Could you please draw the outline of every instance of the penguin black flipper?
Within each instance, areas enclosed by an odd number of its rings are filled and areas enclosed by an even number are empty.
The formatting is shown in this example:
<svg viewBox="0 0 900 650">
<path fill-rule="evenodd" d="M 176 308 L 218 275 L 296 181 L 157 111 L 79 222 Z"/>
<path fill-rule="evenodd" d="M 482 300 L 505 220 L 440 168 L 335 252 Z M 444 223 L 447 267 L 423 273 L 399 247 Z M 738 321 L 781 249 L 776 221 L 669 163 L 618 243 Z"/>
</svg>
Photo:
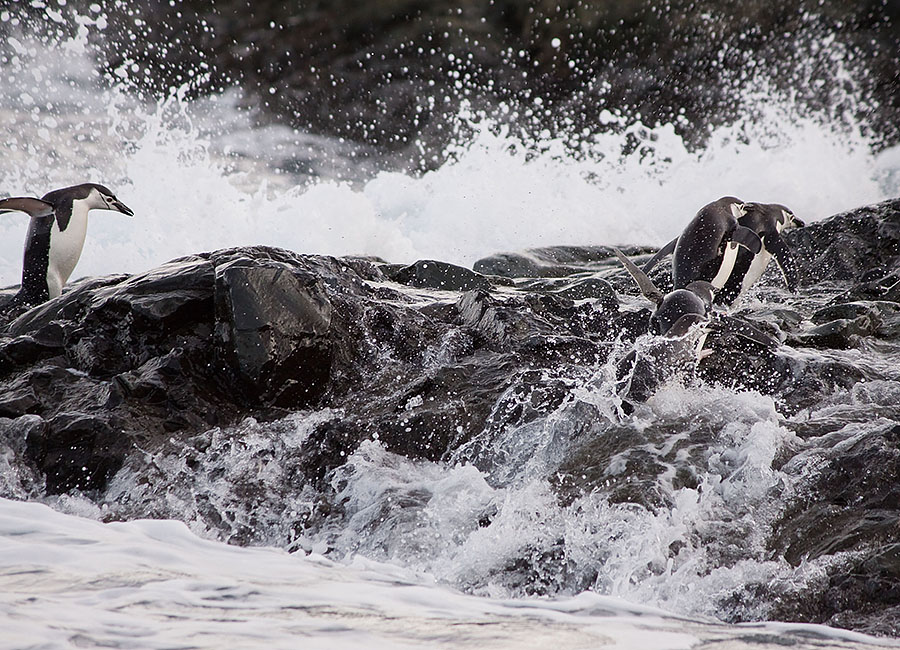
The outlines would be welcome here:
<svg viewBox="0 0 900 650">
<path fill-rule="evenodd" d="M 799 284 L 799 275 L 796 263 L 792 254 L 789 248 L 778 234 L 765 234 L 765 244 L 766 248 L 774 257 L 781 271 L 787 286 L 791 292 L 796 292 Z"/>
<path fill-rule="evenodd" d="M 613 248 L 614 253 L 632 277 L 645 297 L 658 304 L 662 300 L 664 295 L 653 283 L 649 277 L 617 248 Z"/>
<path fill-rule="evenodd" d="M 649 260 L 645 264 L 642 269 L 645 274 L 648 274 L 662 258 L 674 252 L 676 246 L 678 241 L 678 236 L 662 248 Z"/>
<path fill-rule="evenodd" d="M 40 199 L 29 197 L 12 197 L 0 200 L 0 213 L 18 211 L 23 212 L 32 217 L 45 217 L 54 214 L 54 206 Z"/>
<path fill-rule="evenodd" d="M 73 210 L 73 202 L 67 202 L 59 205 L 54 211 L 59 230 L 61 232 L 65 231 L 68 226 L 72 216 Z"/>
<path fill-rule="evenodd" d="M 762 248 L 762 242 L 757 234 L 752 230 L 743 226 L 736 226 L 731 235 L 731 240 L 749 250 L 755 255 L 759 253 Z"/>
<path fill-rule="evenodd" d="M 720 291 L 715 295 L 715 304 L 727 306 L 731 304 L 737 299 L 741 292 L 743 279 L 750 268 L 754 256 L 747 251 L 740 251 L 735 262 L 732 272 L 728 280 Z"/>
</svg>

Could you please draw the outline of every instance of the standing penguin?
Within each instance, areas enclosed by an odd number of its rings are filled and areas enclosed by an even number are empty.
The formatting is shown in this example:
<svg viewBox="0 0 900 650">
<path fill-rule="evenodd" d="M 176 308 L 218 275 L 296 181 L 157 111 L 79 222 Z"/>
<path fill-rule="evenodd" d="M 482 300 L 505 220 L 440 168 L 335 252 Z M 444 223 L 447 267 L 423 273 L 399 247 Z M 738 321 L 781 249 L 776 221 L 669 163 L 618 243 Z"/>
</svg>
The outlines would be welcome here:
<svg viewBox="0 0 900 650">
<path fill-rule="evenodd" d="M 132 217 L 133 211 L 116 198 L 110 190 L 101 185 L 86 183 L 49 192 L 40 199 L 29 197 L 13 197 L 0 200 L 0 213 L 15 211 L 26 212 L 31 218 L 25 245 L 21 288 L 15 299 L 18 304 L 35 305 L 60 295 L 63 287 L 77 264 L 84 245 L 87 229 L 87 214 L 92 209 L 114 210 Z"/>
<path fill-rule="evenodd" d="M 744 250 L 740 250 L 730 277 L 716 298 L 722 304 L 729 304 L 746 291 L 762 276 L 770 261 L 774 257 L 789 290 L 795 292 L 799 283 L 798 271 L 792 253 L 780 235 L 784 230 L 805 225 L 786 206 L 776 204 L 745 203 L 744 207 L 745 213 L 738 219 L 741 225 L 750 229 L 759 236 L 763 247 L 755 254 Z"/>
</svg>

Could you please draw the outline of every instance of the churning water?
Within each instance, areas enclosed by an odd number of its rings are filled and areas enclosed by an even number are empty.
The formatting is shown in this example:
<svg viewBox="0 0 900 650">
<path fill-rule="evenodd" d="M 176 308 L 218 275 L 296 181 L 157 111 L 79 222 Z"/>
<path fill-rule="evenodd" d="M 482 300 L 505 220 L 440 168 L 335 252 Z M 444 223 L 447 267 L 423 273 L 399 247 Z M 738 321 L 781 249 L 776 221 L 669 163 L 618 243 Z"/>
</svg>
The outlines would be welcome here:
<svg viewBox="0 0 900 650">
<path fill-rule="evenodd" d="M 0 500 L 0 583 L 5 647 L 392 647 L 593 647 L 664 648 L 802 645 L 851 648 L 876 641 L 816 626 L 726 626 L 719 618 L 766 619 L 763 601 L 723 602 L 749 585 L 777 585 L 784 594 L 822 576 L 827 561 L 791 565 L 766 553 L 765 537 L 815 454 L 793 432 L 793 426 L 858 408 L 841 430 L 846 441 L 863 434 L 851 422 L 872 405 L 890 409 L 900 392 L 893 382 L 873 384 L 834 397 L 834 404 L 784 417 L 771 397 L 669 384 L 636 411 L 628 428 L 605 416 L 606 367 L 567 377 L 573 396 L 548 418 L 478 436 L 447 462 L 414 461 L 388 453 L 376 442 L 366 442 L 329 479 L 343 513 L 299 534 L 290 524 L 317 496 L 289 490 L 292 454 L 326 412 L 301 412 L 276 423 L 247 422 L 211 433 L 199 470 L 188 467 L 182 454 L 160 454 L 148 461 L 171 488 L 137 480 L 147 468 L 124 467 L 99 504 L 76 495 L 44 498 L 47 505 Z M 21 33 L 0 46 L 0 139 L 5 142 L 0 191 L 33 195 L 86 180 L 106 184 L 137 214 L 132 220 L 112 213 L 93 212 L 89 236 L 76 276 L 142 271 L 181 255 L 235 245 L 270 244 L 303 253 L 376 255 L 397 263 L 431 257 L 467 265 L 492 252 L 555 244 L 663 244 L 702 205 L 724 194 L 786 204 L 807 222 L 900 193 L 900 158 L 896 149 L 877 152 L 864 127 L 851 116 L 809 112 L 759 78 L 747 93 L 745 118 L 712 129 L 703 148 L 689 148 L 672 125 L 645 125 L 637 117 L 608 113 L 596 131 L 561 135 L 523 127 L 463 108 L 457 119 L 459 133 L 433 170 L 421 173 L 366 171 L 352 145 L 275 126 L 255 126 L 237 91 L 192 101 L 178 88 L 148 105 L 96 70 L 86 32 L 104 29 L 102 19 L 90 18 L 76 37 L 59 42 Z M 593 458 L 588 439 L 633 436 L 609 456 L 608 479 L 643 495 L 643 504 L 592 493 L 561 499 L 547 469 L 579 481 L 578 457 Z M 10 213 L 0 219 L 0 286 L 18 283 L 26 218 Z M 651 490 L 624 469 L 638 455 L 668 468 Z M 28 498 L 15 469 L 0 458 L 6 496 Z M 161 520 L 106 524 L 88 520 L 132 519 L 150 501 Z M 218 542 L 243 527 L 257 548 L 234 548 Z M 233 518 L 215 527 L 202 514 L 211 505 Z M 679 480 L 677 468 L 688 460 L 696 473 L 691 485 Z M 559 599 L 528 597 L 535 583 Z M 308 174 L 281 171 L 304 159 Z M 787 466 L 774 461 L 785 449 L 795 454 Z M 498 409 L 520 398 L 509 394 Z"/>
</svg>

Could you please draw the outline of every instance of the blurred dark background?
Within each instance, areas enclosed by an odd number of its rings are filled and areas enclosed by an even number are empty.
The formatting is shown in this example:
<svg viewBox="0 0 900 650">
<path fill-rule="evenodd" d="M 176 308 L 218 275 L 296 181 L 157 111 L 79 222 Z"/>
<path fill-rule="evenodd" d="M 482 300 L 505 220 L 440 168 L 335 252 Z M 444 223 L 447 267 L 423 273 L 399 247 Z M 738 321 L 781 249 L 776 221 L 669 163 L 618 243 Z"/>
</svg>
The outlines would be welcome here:
<svg viewBox="0 0 900 650">
<path fill-rule="evenodd" d="M 596 128 L 603 110 L 620 111 L 647 124 L 672 122 L 692 143 L 701 143 L 709 128 L 741 113 L 743 99 L 765 80 L 795 94 L 801 106 L 836 115 L 856 114 L 883 146 L 897 142 L 900 111 L 900 0 L 740 0 L 534 0 L 526 3 L 507 0 L 309 0 L 293 3 L 259 0 L 182 1 L 131 0 L 103 4 L 110 24 L 97 39 L 110 72 L 126 64 L 134 91 L 157 96 L 186 83 L 196 95 L 239 85 L 260 121 L 273 120 L 312 132 L 364 142 L 386 152 L 420 150 L 442 143 L 462 100 L 491 111 L 503 103 L 510 118 L 571 133 Z M 34 29 L 43 21 L 41 8 L 13 1 Z M 90 13 L 93 0 L 68 0 L 64 13 Z M 834 74 L 845 65 L 852 75 Z"/>
</svg>

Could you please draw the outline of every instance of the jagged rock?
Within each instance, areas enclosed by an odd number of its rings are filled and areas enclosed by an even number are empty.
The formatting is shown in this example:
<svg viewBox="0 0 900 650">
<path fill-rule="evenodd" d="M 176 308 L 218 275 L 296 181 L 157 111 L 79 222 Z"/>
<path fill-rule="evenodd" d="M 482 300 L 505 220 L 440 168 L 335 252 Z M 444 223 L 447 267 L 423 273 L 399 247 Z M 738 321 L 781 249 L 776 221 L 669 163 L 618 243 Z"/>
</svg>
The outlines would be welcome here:
<svg viewBox="0 0 900 650">
<path fill-rule="evenodd" d="M 133 501 L 107 500 L 120 516 L 168 516 L 153 505 L 161 458 L 185 480 L 232 471 L 231 457 L 247 458 L 254 469 L 232 481 L 246 502 L 228 506 L 256 510 L 259 501 L 306 496 L 289 523 L 301 538 L 304 526 L 325 526 L 343 514 L 334 486 L 350 456 L 368 441 L 413 460 L 472 462 L 497 486 L 515 480 L 497 459 L 515 453 L 528 463 L 532 435 L 549 445 L 560 470 L 548 477 L 564 503 L 589 493 L 650 510 L 667 506 L 672 487 L 699 489 L 704 448 L 715 432 L 686 420 L 661 428 L 620 418 L 618 409 L 635 408 L 678 372 L 683 380 L 771 394 L 781 413 L 817 412 L 835 396 L 898 381 L 893 365 L 857 363 L 858 353 L 874 343 L 891 355 L 900 331 L 900 305 L 887 298 L 897 253 L 897 201 L 837 216 L 790 234 L 806 275 L 799 296 L 788 296 L 770 276 L 764 277 L 760 298 L 724 320 L 708 323 L 707 357 L 698 362 L 691 345 L 669 350 L 647 334 L 650 311 L 631 280 L 605 247 L 559 247 L 526 254 L 540 277 L 519 278 L 500 288 L 490 279 L 452 265 L 424 261 L 403 268 L 368 259 L 307 256 L 265 246 L 230 249 L 181 258 L 144 274 L 90 279 L 73 283 L 61 297 L 13 317 L 0 331 L 0 460 L 24 469 L 0 482 L 7 495 L 52 494 L 78 489 L 101 502 L 114 472 L 133 473 L 146 493 Z M 876 626 L 863 610 L 890 606 L 888 554 L 881 554 L 897 521 L 896 433 L 889 427 L 829 452 L 821 425 L 810 419 L 793 424 L 799 443 L 777 462 L 800 475 L 802 449 L 824 449 L 823 471 L 811 471 L 810 491 L 789 501 L 771 536 L 772 553 L 791 561 L 851 550 L 859 556 L 853 569 L 874 580 L 870 595 L 837 564 L 820 586 L 797 598 L 789 617 Z M 234 543 L 265 542 L 252 513 L 243 520 L 207 499 L 196 505 L 196 517 Z M 275 436 L 285 477 L 273 497 L 257 476 L 273 452 L 253 447 L 261 435 Z M 506 578 L 530 593 L 561 588 L 562 582 L 539 578 L 530 559 Z M 300 407 L 315 415 L 303 436 L 285 415 Z M 854 237 L 856 249 L 826 262 L 827 246 Z M 647 449 L 668 446 L 672 426 L 691 432 L 665 449 L 664 463 Z M 872 417 L 882 424 L 900 417 L 882 404 Z M 769 344 L 742 335 L 745 324 L 773 338 Z M 850 590 L 846 599 L 835 600 L 842 584 Z M 602 381 L 605 391 L 583 397 Z M 615 462 L 622 472 L 611 476 L 606 469 Z M 514 431 L 518 447 L 505 444 Z M 631 359 L 628 349 L 647 352 Z"/>
<path fill-rule="evenodd" d="M 332 311 L 330 302 L 315 275 L 275 262 L 262 265 L 250 259 L 238 259 L 216 267 L 216 336 L 225 365 L 233 371 L 239 388 L 268 403 L 280 406 L 299 406 L 310 403 L 322 395 L 327 388 L 333 355 L 333 343 L 329 336 Z"/>
<path fill-rule="evenodd" d="M 386 274 L 391 280 L 411 287 L 441 289 L 451 291 L 488 290 L 492 289 L 492 281 L 480 274 L 459 266 L 433 260 L 420 260 L 410 265 L 387 270 Z"/>
<path fill-rule="evenodd" d="M 583 272 L 592 272 L 605 267 L 618 266 L 612 248 L 604 246 L 585 247 L 565 246 L 531 249 L 522 253 L 500 253 L 476 261 L 472 268 L 477 272 L 486 275 L 493 275 L 514 278 L 549 278 L 564 277 Z M 646 250 L 625 246 L 621 249 L 630 255 Z"/>
<path fill-rule="evenodd" d="M 843 349 L 851 348 L 858 344 L 860 337 L 871 334 L 877 328 L 869 318 L 862 316 L 855 319 L 838 319 L 815 327 L 797 336 L 800 344 L 813 347 Z"/>
<path fill-rule="evenodd" d="M 33 412 L 39 407 L 41 403 L 31 386 L 27 386 L 10 387 L 0 398 L 0 417 L 11 418 L 15 418 Z"/>
<path fill-rule="evenodd" d="M 785 232 L 785 239 L 795 254 L 803 284 L 810 285 L 826 281 L 861 282 L 870 274 L 878 275 L 897 268 L 900 261 L 900 198 L 850 211 L 820 222 Z"/>
<path fill-rule="evenodd" d="M 60 413 L 48 421 L 45 427 L 32 427 L 26 438 L 26 456 L 45 474 L 47 493 L 55 494 L 73 489 L 89 490 L 102 488 L 111 475 L 120 468 L 130 444 L 103 419 L 81 413 Z"/>
</svg>

